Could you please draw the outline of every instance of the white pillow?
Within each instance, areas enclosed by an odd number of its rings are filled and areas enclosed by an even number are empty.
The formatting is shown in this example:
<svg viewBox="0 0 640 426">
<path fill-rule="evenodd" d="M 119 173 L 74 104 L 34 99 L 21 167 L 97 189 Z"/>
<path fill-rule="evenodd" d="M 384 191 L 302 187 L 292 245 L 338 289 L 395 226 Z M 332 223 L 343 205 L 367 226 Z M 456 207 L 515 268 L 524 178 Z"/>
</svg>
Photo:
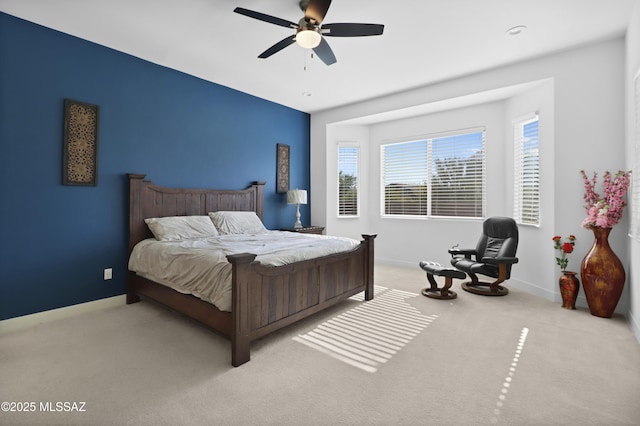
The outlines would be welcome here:
<svg viewBox="0 0 640 426">
<path fill-rule="evenodd" d="M 147 218 L 145 221 L 156 239 L 160 241 L 178 241 L 186 239 L 219 235 L 211 220 L 208 216 L 201 215 L 199 216 L 177 216 L 157 218 Z"/>
<path fill-rule="evenodd" d="M 258 234 L 265 233 L 267 230 L 260 219 L 254 211 L 218 211 L 216 212 L 210 212 L 209 215 L 220 234 Z"/>
</svg>

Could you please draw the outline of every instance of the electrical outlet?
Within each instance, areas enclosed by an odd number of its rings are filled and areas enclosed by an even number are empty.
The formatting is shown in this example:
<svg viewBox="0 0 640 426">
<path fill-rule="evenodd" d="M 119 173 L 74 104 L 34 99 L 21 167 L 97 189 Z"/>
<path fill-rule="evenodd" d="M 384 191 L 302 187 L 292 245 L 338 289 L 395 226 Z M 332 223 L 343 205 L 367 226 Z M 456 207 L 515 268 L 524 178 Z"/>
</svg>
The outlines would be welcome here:
<svg viewBox="0 0 640 426">
<path fill-rule="evenodd" d="M 112 268 L 108 268 L 104 269 L 104 280 L 111 280 L 112 278 Z"/>
</svg>

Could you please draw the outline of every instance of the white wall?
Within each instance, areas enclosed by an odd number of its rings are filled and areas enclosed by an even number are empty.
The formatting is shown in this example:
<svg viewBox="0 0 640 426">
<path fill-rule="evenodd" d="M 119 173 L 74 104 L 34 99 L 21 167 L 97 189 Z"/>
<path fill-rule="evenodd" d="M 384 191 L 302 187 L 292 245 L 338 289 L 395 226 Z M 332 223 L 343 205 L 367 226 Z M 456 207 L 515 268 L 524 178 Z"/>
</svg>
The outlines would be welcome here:
<svg viewBox="0 0 640 426">
<path fill-rule="evenodd" d="M 333 210 L 329 212 L 328 200 L 335 197 L 328 173 L 336 174 L 335 168 L 327 168 L 329 159 L 334 157 L 334 143 L 336 124 L 376 114 L 423 105 L 548 79 L 554 83 L 536 93 L 514 97 L 502 104 L 490 104 L 475 111 L 493 122 L 486 125 L 502 134 L 505 162 L 510 151 L 505 146 L 507 118 L 522 108 L 538 103 L 547 116 L 543 126 L 541 141 L 547 151 L 543 160 L 543 223 L 541 227 L 523 229 L 518 257 L 529 256 L 522 268 L 514 267 L 512 284 L 558 301 L 557 273 L 551 239 L 554 234 L 566 235 L 572 233 L 578 237 L 576 249 L 569 264 L 577 266 L 592 244 L 594 235 L 580 227 L 584 214 L 582 195 L 584 190 L 579 173 L 581 169 L 600 172 L 625 168 L 624 83 L 625 45 L 623 39 L 614 39 L 548 56 L 349 106 L 316 113 L 311 116 L 311 187 L 314 197 L 311 213 L 313 223 L 326 225 L 328 234 L 336 234 L 340 226 Z M 473 222 L 453 223 L 437 222 L 416 229 L 415 223 L 406 221 L 382 222 L 376 200 L 379 196 L 379 179 L 373 170 L 378 167 L 378 155 L 372 151 L 369 188 L 363 195 L 371 213 L 368 219 L 351 222 L 352 229 L 378 233 L 376 252 L 377 260 L 414 263 L 417 257 L 443 261 L 446 250 L 453 242 L 475 242 L 479 231 Z M 627 267 L 629 262 L 626 232 L 628 225 L 625 218 L 613 231 L 610 238 L 611 246 Z M 501 199 L 493 200 L 488 213 L 498 210 L 508 212 L 511 201 L 506 182 Z M 452 117 L 447 112 L 437 116 L 428 115 L 425 119 L 434 119 L 430 126 L 436 126 Z M 372 126 L 368 141 L 375 144 L 374 135 L 380 135 L 386 125 Z M 626 313 L 629 305 L 628 288 L 616 311 Z M 469 111 L 461 113 L 460 118 L 469 117 Z M 416 125 L 413 120 L 406 120 L 407 126 Z M 426 232 L 436 229 L 441 233 Z M 393 124 L 395 133 L 400 130 Z"/>
<path fill-rule="evenodd" d="M 417 266 L 420 260 L 433 260 L 445 264 L 449 263 L 450 255 L 446 251 L 453 245 L 459 243 L 461 247 L 475 247 L 478 235 L 480 220 L 435 220 L 380 217 L 381 208 L 380 195 L 382 190 L 380 166 L 372 167 L 370 175 L 371 187 L 368 197 L 371 212 L 370 225 L 379 235 L 376 241 L 376 258 L 382 262 Z M 436 133 L 462 129 L 484 127 L 486 132 L 487 166 L 487 187 L 492 189 L 487 192 L 487 215 L 505 215 L 503 166 L 504 162 L 504 137 L 502 125 L 503 102 L 494 102 L 486 105 L 463 108 L 379 124 L 371 126 L 370 157 L 373 165 L 379 165 L 381 161 L 380 146 L 386 143 L 423 138 Z"/>
<path fill-rule="evenodd" d="M 627 56 L 626 77 L 626 101 L 627 133 L 626 142 L 627 162 L 626 169 L 631 170 L 633 166 L 632 161 L 635 151 L 635 120 L 634 77 L 640 70 L 640 1 L 636 1 L 635 7 L 629 22 L 626 51 Z M 629 290 L 629 313 L 628 318 L 637 340 L 640 341 L 640 241 L 629 238 L 629 265 L 626 286 Z M 640 215 L 640 212 L 634 212 L 635 215 Z"/>
<path fill-rule="evenodd" d="M 536 227 L 524 225 L 519 226 L 520 242 L 518 252 L 519 263 L 512 270 L 512 278 L 520 288 L 525 288 L 530 292 L 554 300 L 561 300 L 557 283 L 560 275 L 559 268 L 553 268 L 548 265 L 555 265 L 555 253 L 551 239 L 552 235 L 561 234 L 566 237 L 570 234 L 576 234 L 580 227 L 579 223 L 574 224 L 574 228 L 556 232 L 554 202 L 556 191 L 555 164 L 555 125 L 553 80 L 549 79 L 534 88 L 512 97 L 506 101 L 504 123 L 507 142 L 505 148 L 508 152 L 507 158 L 513 158 L 513 119 L 538 111 L 539 119 L 540 190 L 540 225 Z M 513 163 L 506 162 L 507 178 L 510 183 L 504 196 L 509 199 L 513 186 Z M 571 256 L 568 270 L 579 271 L 580 259 L 575 256 Z M 513 211 L 513 203 L 509 204 L 509 212 Z M 542 269 L 539 265 L 547 265 Z"/>
<path fill-rule="evenodd" d="M 357 144 L 360 148 L 359 174 L 360 180 L 360 194 L 368 194 L 370 190 L 370 179 L 368 179 L 370 167 L 369 152 L 368 148 L 369 142 L 369 126 L 357 125 L 342 125 L 334 124 L 327 126 L 326 174 L 316 175 L 312 173 L 312 188 L 318 179 L 326 182 L 328 189 L 326 200 L 326 221 L 321 223 L 331 228 L 330 234 L 360 239 L 362 234 L 368 234 L 370 229 L 369 220 L 371 215 L 366 202 L 369 197 L 361 197 L 360 211 L 361 215 L 357 218 L 343 218 L 337 221 L 338 201 L 337 195 L 338 181 L 337 151 L 339 143 L 350 143 Z M 312 223 L 316 223 L 314 217 L 312 212 Z"/>
</svg>

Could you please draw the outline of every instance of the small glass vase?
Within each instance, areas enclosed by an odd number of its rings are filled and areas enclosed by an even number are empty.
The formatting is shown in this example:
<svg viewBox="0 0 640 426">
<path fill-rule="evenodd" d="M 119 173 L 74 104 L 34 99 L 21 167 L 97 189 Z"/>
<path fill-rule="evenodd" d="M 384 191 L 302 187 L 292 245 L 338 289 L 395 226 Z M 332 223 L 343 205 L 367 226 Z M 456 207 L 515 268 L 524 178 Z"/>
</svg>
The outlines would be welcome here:
<svg viewBox="0 0 640 426">
<path fill-rule="evenodd" d="M 575 304 L 579 290 L 580 286 L 579 280 L 576 276 L 578 272 L 568 271 L 563 271 L 563 275 L 560 276 L 559 283 L 560 291 L 562 298 L 562 308 L 573 310 L 575 310 Z"/>
</svg>

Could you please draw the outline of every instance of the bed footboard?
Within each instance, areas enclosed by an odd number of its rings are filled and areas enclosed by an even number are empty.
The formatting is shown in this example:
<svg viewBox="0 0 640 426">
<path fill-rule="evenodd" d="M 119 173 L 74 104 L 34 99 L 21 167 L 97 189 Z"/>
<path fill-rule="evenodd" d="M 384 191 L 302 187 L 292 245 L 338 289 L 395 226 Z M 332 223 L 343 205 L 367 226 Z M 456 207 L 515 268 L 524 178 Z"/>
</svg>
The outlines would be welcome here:
<svg viewBox="0 0 640 426">
<path fill-rule="evenodd" d="M 351 251 L 278 267 L 266 267 L 255 261 L 255 255 L 246 253 L 227 256 L 232 266 L 232 328 L 231 332 L 232 354 L 232 366 L 238 366 L 250 360 L 250 345 L 252 341 L 327 308 L 347 298 L 364 291 L 365 300 L 372 300 L 374 292 L 373 264 L 374 254 L 374 239 L 377 235 L 363 235 L 363 240 L 359 247 Z"/>
</svg>

